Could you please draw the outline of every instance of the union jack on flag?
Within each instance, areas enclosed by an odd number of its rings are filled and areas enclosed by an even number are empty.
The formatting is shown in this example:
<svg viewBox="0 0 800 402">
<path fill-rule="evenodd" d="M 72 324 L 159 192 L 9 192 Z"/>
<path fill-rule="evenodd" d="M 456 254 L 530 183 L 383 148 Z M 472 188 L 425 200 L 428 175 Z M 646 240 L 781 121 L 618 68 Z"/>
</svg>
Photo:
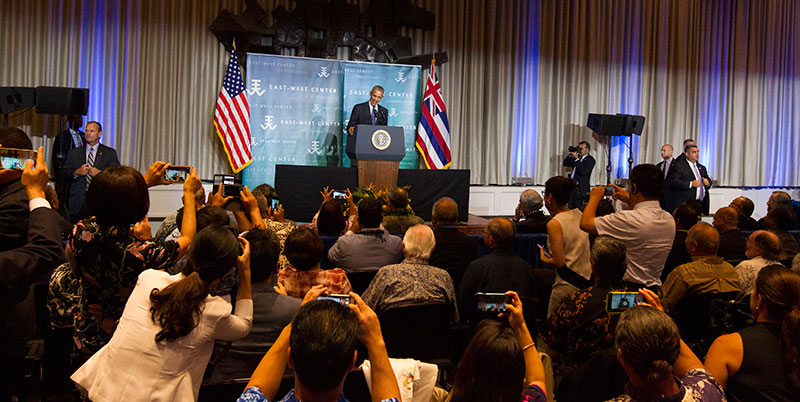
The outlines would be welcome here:
<svg viewBox="0 0 800 402">
<path fill-rule="evenodd" d="M 238 173 L 252 162 L 249 107 L 246 97 L 245 88 L 234 47 L 230 57 L 227 70 L 217 101 L 214 117 L 214 122 L 217 133 L 223 145 L 234 173 Z"/>
<path fill-rule="evenodd" d="M 445 105 L 442 98 L 442 93 L 438 77 L 435 72 L 434 61 L 431 65 L 430 73 L 428 77 L 420 114 L 420 120 L 417 131 L 416 146 L 421 154 L 428 169 L 447 169 L 451 164 L 449 125 Z"/>
</svg>

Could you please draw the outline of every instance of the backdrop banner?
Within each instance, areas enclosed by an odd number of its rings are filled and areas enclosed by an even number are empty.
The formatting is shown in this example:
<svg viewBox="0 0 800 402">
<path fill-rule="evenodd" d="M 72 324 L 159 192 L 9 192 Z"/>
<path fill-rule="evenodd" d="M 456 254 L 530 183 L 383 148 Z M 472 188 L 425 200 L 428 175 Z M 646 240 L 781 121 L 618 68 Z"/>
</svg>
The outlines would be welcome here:
<svg viewBox="0 0 800 402">
<path fill-rule="evenodd" d="M 262 183 L 274 185 L 276 164 L 319 166 L 349 166 L 349 159 L 344 155 L 342 139 L 347 136 L 344 130 L 354 104 L 368 101 L 370 89 L 376 84 L 385 88 L 384 100 L 380 104 L 388 109 L 388 125 L 404 127 L 406 155 L 400 164 L 400 168 L 417 168 L 418 156 L 414 147 L 414 140 L 419 111 L 420 66 L 394 65 L 256 54 L 248 53 L 247 58 L 246 84 L 250 113 L 253 162 L 243 170 L 243 181 L 251 189 Z"/>
</svg>

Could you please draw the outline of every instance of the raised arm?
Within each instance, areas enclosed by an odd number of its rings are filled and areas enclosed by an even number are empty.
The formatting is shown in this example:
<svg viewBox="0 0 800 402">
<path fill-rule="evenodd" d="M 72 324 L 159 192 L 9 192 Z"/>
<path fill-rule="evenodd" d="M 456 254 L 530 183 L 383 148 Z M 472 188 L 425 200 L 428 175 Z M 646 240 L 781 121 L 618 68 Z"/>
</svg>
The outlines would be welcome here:
<svg viewBox="0 0 800 402">
<path fill-rule="evenodd" d="M 183 218 L 181 226 L 181 237 L 177 238 L 180 248 L 180 256 L 184 255 L 188 252 L 189 246 L 196 233 L 196 207 L 195 194 L 201 185 L 200 181 L 196 173 L 196 169 L 192 167 L 190 175 L 186 179 L 183 186 L 183 195 L 184 207 Z"/>
<path fill-rule="evenodd" d="M 400 399 L 400 392 L 386 349 L 377 315 L 357 294 L 350 292 L 350 296 L 356 302 L 350 304 L 349 308 L 357 314 L 359 321 L 359 338 L 366 346 L 371 365 L 372 377 L 372 402 L 379 402 L 386 399 L 395 398 Z"/>
<path fill-rule="evenodd" d="M 522 303 L 517 293 L 513 291 L 509 291 L 505 294 L 512 297 L 512 303 L 507 306 L 506 312 L 500 315 L 505 314 L 508 318 L 509 323 L 517 336 L 518 340 L 523 351 L 525 366 L 525 377 L 527 385 L 535 385 L 541 388 L 544 394 L 547 393 L 544 367 L 531 335 L 524 320 Z"/>
</svg>

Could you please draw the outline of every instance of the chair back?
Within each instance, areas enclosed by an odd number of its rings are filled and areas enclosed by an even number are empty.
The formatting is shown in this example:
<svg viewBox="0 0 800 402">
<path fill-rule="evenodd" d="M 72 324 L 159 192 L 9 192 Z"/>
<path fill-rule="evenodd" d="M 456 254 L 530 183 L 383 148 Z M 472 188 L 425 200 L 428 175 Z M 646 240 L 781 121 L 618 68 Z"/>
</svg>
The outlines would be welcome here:
<svg viewBox="0 0 800 402">
<path fill-rule="evenodd" d="M 446 365 L 450 363 L 450 338 L 452 331 L 453 305 L 439 302 L 440 303 L 421 303 L 392 307 L 382 312 L 379 316 L 382 332 L 389 356 L 396 358 L 412 358 L 420 361 Z"/>
<path fill-rule="evenodd" d="M 349 281 L 354 292 L 360 295 L 364 293 L 375 276 L 380 268 L 373 268 L 371 269 L 367 269 L 355 271 L 348 272 L 347 275 Z"/>
<path fill-rule="evenodd" d="M 721 335 L 718 330 L 710 325 L 711 317 L 710 308 L 712 300 L 734 300 L 738 296 L 738 292 L 728 292 L 724 293 L 708 293 L 690 296 L 685 298 L 679 303 L 671 314 L 677 325 L 680 331 L 681 337 L 699 358 L 703 358 L 710 344 L 717 336 Z"/>
</svg>

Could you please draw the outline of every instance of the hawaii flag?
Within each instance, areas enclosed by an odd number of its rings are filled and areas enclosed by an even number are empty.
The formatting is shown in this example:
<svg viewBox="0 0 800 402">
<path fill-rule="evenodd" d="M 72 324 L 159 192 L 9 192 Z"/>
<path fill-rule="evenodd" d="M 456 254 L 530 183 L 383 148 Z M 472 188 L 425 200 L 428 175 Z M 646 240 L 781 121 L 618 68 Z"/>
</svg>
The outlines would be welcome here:
<svg viewBox="0 0 800 402">
<path fill-rule="evenodd" d="M 214 118 L 214 122 L 217 133 L 223 145 L 234 173 L 238 173 L 252 162 L 249 110 L 244 84 L 234 49 L 231 53 L 226 74 L 217 101 Z"/>
<path fill-rule="evenodd" d="M 420 120 L 417 131 L 416 146 L 421 154 L 428 169 L 447 169 L 451 164 L 449 125 L 445 105 L 442 98 L 442 93 L 438 77 L 435 72 L 435 60 L 433 60 L 427 81 L 420 114 Z"/>
</svg>

